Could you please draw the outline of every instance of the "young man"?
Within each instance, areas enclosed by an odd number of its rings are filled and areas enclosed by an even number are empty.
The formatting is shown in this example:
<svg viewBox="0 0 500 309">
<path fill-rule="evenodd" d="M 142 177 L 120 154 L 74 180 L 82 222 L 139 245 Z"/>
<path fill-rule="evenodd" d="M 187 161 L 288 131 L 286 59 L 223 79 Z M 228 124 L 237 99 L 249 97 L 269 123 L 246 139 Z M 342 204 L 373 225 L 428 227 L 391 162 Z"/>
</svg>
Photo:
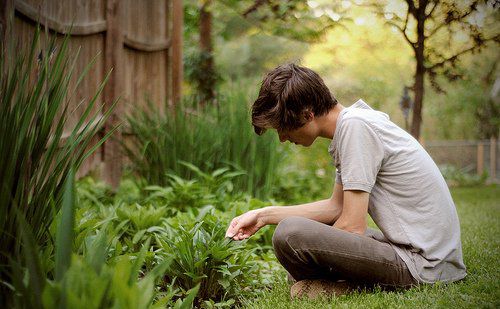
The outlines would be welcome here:
<svg viewBox="0 0 500 309">
<path fill-rule="evenodd" d="M 410 287 L 421 283 L 450 282 L 466 277 L 466 270 L 462 257 L 459 220 L 448 188 L 438 168 L 426 151 L 413 137 L 390 121 L 387 114 L 374 110 L 361 100 L 346 108 L 337 102 L 318 74 L 307 68 L 287 63 L 276 68 L 265 76 L 257 99 L 252 107 L 252 122 L 256 133 L 260 135 L 267 129 L 276 129 L 281 142 L 288 141 L 307 147 L 318 137 L 332 139 L 329 151 L 336 165 L 336 179 L 331 198 L 306 204 L 285 207 L 271 206 L 248 212 L 232 219 L 225 236 L 238 240 L 248 238 L 266 224 L 278 224 L 273 237 L 273 244 L 277 258 L 297 283 L 291 288 L 292 297 L 301 295 L 316 296 L 315 291 L 332 292 L 338 295 L 349 291 L 352 287 L 378 284 L 383 287 Z M 367 228 L 366 216 L 367 212 L 381 231 Z"/>
</svg>

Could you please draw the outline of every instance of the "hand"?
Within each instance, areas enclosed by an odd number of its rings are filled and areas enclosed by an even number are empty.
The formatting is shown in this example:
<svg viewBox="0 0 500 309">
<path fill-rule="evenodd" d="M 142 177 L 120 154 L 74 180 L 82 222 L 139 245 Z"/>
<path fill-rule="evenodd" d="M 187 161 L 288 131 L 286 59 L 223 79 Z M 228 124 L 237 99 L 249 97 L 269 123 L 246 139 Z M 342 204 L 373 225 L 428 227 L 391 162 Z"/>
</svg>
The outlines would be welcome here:
<svg viewBox="0 0 500 309">
<path fill-rule="evenodd" d="M 226 237 L 232 238 L 235 240 L 242 240 L 248 238 L 255 233 L 262 227 L 266 225 L 259 216 L 259 210 L 251 210 L 239 216 L 234 218 L 231 222 L 226 232 Z"/>
</svg>

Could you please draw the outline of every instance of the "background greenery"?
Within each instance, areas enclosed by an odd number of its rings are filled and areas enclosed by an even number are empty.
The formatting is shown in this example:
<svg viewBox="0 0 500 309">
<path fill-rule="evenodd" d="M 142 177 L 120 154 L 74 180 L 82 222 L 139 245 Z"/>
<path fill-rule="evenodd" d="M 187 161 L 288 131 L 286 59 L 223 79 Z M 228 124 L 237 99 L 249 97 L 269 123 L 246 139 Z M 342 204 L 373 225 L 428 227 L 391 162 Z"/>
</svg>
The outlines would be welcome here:
<svg viewBox="0 0 500 309">
<path fill-rule="evenodd" d="M 241 15 L 252 5 L 254 1 L 241 1 L 235 6 L 232 1 L 212 1 L 213 25 L 213 53 L 217 73 L 223 81 L 243 80 L 251 90 L 257 88 L 265 72 L 284 62 L 298 62 L 319 72 L 332 92 L 344 106 L 349 106 L 361 97 L 370 105 L 389 114 L 393 121 L 404 128 L 404 117 L 398 106 L 403 92 L 403 87 L 411 85 L 415 62 L 411 49 L 399 32 L 388 24 L 388 19 L 372 13 L 372 9 L 364 5 L 367 1 L 307 1 L 307 14 L 299 4 L 297 9 L 292 9 L 279 2 L 280 9 L 287 11 L 297 20 L 287 24 L 289 32 L 278 31 L 283 25 L 283 20 L 270 18 L 261 20 L 258 16 L 269 14 L 266 7 L 260 7 L 254 18 L 245 18 Z M 500 112 L 497 104 L 491 102 L 490 95 L 493 84 L 499 73 L 498 43 L 490 42 L 480 52 L 465 54 L 457 61 L 455 71 L 462 76 L 451 82 L 442 75 L 437 78 L 444 92 L 437 92 L 426 78 L 425 104 L 423 114 L 422 136 L 425 140 L 485 138 L 498 133 Z M 186 58 L 198 49 L 198 19 L 199 1 L 185 1 L 186 28 L 185 32 Z M 490 4 L 489 10 L 479 9 L 477 24 L 489 25 L 479 29 L 491 33 L 499 33 L 498 9 L 492 9 Z M 310 14 L 321 17 L 315 19 L 315 30 L 319 25 L 332 26 L 316 35 L 300 31 L 302 18 L 307 19 Z M 440 34 L 427 47 L 455 50 L 459 47 L 447 44 L 447 38 Z M 394 11 L 405 10 L 405 1 L 382 1 Z M 461 29 L 453 29 L 453 37 L 457 43 L 467 45 L 467 38 L 461 37 Z M 191 72 L 193 62 L 185 61 L 186 70 Z M 192 91 L 189 77 L 186 81 L 187 92 Z"/>
</svg>

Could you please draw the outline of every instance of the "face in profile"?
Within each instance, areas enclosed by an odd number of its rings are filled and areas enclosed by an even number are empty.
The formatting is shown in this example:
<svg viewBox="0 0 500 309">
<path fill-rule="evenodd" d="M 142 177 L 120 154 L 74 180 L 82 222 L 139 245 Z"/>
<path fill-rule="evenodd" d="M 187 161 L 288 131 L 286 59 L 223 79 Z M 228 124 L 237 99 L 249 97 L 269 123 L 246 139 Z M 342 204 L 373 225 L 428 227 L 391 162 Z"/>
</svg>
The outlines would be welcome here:
<svg viewBox="0 0 500 309">
<path fill-rule="evenodd" d="M 279 136 L 280 142 L 284 142 L 289 141 L 292 143 L 306 147 L 310 146 L 315 140 L 317 136 L 317 132 L 316 127 L 314 121 L 310 121 L 298 129 L 290 130 L 276 130 Z"/>
</svg>

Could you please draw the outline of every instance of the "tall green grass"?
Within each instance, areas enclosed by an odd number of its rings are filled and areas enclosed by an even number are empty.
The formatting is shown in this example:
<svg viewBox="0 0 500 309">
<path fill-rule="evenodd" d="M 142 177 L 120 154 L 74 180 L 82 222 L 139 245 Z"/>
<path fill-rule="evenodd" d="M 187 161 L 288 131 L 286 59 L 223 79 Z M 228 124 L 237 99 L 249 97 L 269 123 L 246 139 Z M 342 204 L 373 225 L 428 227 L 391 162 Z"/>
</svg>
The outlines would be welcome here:
<svg viewBox="0 0 500 309">
<path fill-rule="evenodd" d="M 71 170 L 77 170 L 81 163 L 98 148 L 111 133 L 93 143 L 112 109 L 103 114 L 99 111 L 93 112 L 98 96 L 102 92 L 107 76 L 95 94 L 88 102 L 78 122 L 73 126 L 67 126 L 66 120 L 70 111 L 67 103 L 70 83 L 79 54 L 70 55 L 68 51 L 69 34 L 58 44 L 55 37 L 46 37 L 47 51 L 54 51 L 50 57 L 46 51 L 40 52 L 40 30 L 37 26 L 29 49 L 18 49 L 20 42 L 12 42 L 7 46 L 2 46 L 0 57 L 0 161 L 0 245 L 1 282 L 0 286 L 1 298 L 0 305 L 8 303 L 13 295 L 8 283 L 14 270 L 8 267 L 10 261 L 22 256 L 24 231 L 19 226 L 23 226 L 31 231 L 34 245 L 41 246 L 51 241 L 49 228 L 62 205 L 65 184 Z M 94 61 L 92 61 L 77 78 L 76 89 Z M 68 137 L 63 138 L 64 129 L 71 131 Z"/>
<path fill-rule="evenodd" d="M 164 186 L 169 183 L 168 174 L 175 174 L 188 179 L 196 174 L 182 162 L 191 163 L 207 173 L 226 166 L 243 171 L 247 174 L 234 179 L 235 189 L 261 197 L 268 197 L 276 181 L 276 174 L 283 155 L 277 138 L 270 133 L 259 138 L 253 131 L 250 119 L 249 104 L 253 96 L 241 88 L 234 87 L 221 91 L 225 95 L 220 95 L 216 105 L 199 107 L 195 99 L 187 99 L 173 111 L 162 114 L 150 103 L 147 108 L 134 111 L 128 118 L 132 141 L 125 148 L 131 162 L 132 170 L 147 180 L 148 183 Z"/>
</svg>

